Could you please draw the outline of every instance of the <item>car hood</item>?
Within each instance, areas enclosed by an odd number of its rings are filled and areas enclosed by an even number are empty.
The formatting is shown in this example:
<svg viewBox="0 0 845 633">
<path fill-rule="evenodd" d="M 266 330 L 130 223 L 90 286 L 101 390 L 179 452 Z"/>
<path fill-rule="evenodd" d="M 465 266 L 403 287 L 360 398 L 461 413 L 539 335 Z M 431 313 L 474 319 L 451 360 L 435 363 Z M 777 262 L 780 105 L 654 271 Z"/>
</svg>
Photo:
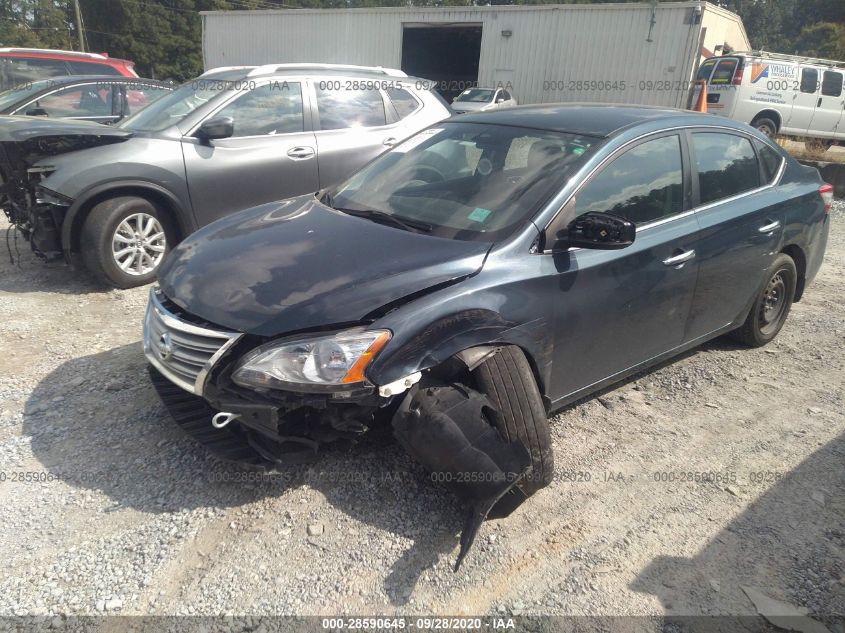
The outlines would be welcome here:
<svg viewBox="0 0 845 633">
<path fill-rule="evenodd" d="M 60 136 L 90 136 L 115 140 L 119 140 L 131 137 L 133 132 L 103 125 L 98 123 L 86 121 L 62 120 L 50 119 L 46 117 L 18 116 L 0 116 L 0 142 L 14 141 L 21 142 L 47 137 Z"/>
<path fill-rule="evenodd" d="M 185 240 L 168 256 L 160 271 L 160 285 L 166 296 L 188 312 L 223 327 L 264 336 L 359 322 L 377 309 L 435 286 L 472 275 L 481 268 L 490 244 L 446 239 L 406 231 L 345 214 L 320 204 L 312 194 L 256 207 L 216 221 Z"/>
<path fill-rule="evenodd" d="M 15 147 L 14 156 L 29 166 L 41 158 L 112 143 L 119 143 L 133 136 L 132 132 L 92 122 L 60 120 L 52 120 L 47 118 L 26 116 L 0 116 L 0 142 L 7 148 Z"/>
</svg>

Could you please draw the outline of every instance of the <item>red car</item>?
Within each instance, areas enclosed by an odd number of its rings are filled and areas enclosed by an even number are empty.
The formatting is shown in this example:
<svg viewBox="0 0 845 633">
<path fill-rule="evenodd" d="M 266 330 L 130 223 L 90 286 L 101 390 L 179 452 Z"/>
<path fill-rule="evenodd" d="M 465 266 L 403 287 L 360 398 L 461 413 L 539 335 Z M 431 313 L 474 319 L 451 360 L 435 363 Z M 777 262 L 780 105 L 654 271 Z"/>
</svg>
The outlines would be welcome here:
<svg viewBox="0 0 845 633">
<path fill-rule="evenodd" d="M 20 87 L 25 84 L 44 79 L 73 75 L 105 75 L 137 77 L 134 67 L 134 62 L 110 57 L 103 54 L 56 50 L 17 48 L 0 48 L 0 91 Z"/>
</svg>

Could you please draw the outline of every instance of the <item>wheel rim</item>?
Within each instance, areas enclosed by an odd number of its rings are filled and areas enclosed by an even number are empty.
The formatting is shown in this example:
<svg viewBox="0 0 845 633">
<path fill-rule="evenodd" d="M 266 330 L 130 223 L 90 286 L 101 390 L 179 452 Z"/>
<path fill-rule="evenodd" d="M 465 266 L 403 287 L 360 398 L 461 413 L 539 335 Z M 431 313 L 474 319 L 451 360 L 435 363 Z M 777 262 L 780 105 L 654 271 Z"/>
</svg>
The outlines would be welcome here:
<svg viewBox="0 0 845 633">
<path fill-rule="evenodd" d="M 757 129 L 769 138 L 773 138 L 775 134 L 773 129 L 769 125 L 765 124 L 760 124 L 762 125 L 758 125 Z"/>
<path fill-rule="evenodd" d="M 760 330 L 764 334 L 768 334 L 779 326 L 785 311 L 787 304 L 787 297 L 788 287 L 785 270 L 779 270 L 770 279 L 764 291 L 763 298 L 760 306 L 759 319 Z"/>
<path fill-rule="evenodd" d="M 148 274 L 157 268 L 164 256 L 166 249 L 166 238 L 162 225 L 154 216 L 144 213 L 137 213 L 129 216 L 120 223 L 115 231 L 112 241 L 112 253 L 114 261 L 123 272 L 133 276 L 140 276 Z"/>
</svg>

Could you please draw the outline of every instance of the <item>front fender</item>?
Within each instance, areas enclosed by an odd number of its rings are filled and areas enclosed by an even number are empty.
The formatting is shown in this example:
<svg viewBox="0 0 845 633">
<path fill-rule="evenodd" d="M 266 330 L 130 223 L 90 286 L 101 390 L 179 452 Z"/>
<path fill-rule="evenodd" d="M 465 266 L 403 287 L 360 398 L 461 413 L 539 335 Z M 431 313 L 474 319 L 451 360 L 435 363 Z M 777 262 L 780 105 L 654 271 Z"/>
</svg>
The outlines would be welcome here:
<svg viewBox="0 0 845 633">
<path fill-rule="evenodd" d="M 548 325 L 545 318 L 541 317 L 521 322 L 506 319 L 496 311 L 483 308 L 468 308 L 430 320 L 426 319 L 427 311 L 418 312 L 420 323 L 413 329 L 390 327 L 394 332 L 394 338 L 385 350 L 373 363 L 368 372 L 368 377 L 375 385 L 384 385 L 414 373 L 438 366 L 451 357 L 471 348 L 487 345 L 515 345 L 523 349 L 533 367 L 540 391 L 544 394 L 549 379 L 551 354 L 550 346 L 545 344 Z"/>
</svg>

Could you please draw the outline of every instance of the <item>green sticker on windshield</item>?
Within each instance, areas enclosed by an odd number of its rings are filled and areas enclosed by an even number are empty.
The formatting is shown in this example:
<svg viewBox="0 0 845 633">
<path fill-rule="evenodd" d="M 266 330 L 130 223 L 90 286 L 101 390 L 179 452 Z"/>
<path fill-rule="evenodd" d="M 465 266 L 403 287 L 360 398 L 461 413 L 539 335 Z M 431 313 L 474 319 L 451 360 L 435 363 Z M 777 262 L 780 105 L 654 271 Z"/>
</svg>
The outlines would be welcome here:
<svg viewBox="0 0 845 633">
<path fill-rule="evenodd" d="M 491 214 L 491 210 L 486 209 L 477 207 L 469 214 L 468 219 L 477 222 L 483 222 Z"/>
<path fill-rule="evenodd" d="M 583 155 L 585 153 L 586 149 L 582 147 L 576 147 L 572 150 L 572 154 L 576 155 L 577 156 Z"/>
</svg>

